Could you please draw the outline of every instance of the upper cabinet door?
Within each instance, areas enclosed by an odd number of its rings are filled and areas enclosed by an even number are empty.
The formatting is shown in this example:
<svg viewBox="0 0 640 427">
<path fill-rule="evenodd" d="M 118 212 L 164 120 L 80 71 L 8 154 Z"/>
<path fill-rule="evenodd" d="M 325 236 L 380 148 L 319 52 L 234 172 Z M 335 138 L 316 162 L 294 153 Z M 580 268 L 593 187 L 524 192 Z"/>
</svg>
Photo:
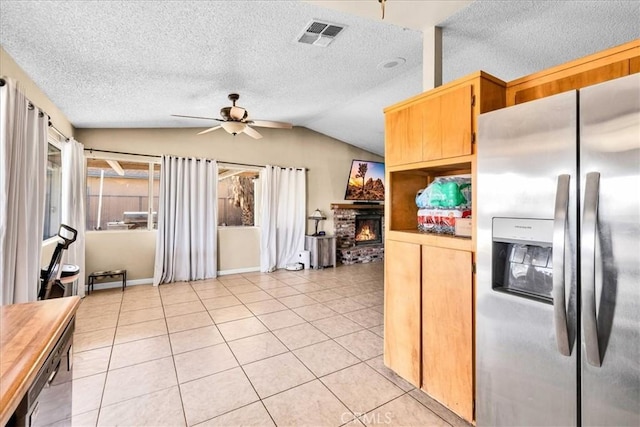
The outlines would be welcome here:
<svg viewBox="0 0 640 427">
<path fill-rule="evenodd" d="M 387 113 L 385 118 L 386 122 L 385 132 L 386 162 L 389 166 L 403 165 L 425 161 L 430 161 L 473 154 L 472 142 L 473 122 L 472 91 L 474 86 L 469 84 L 447 92 L 423 98 L 401 109 Z"/>
<path fill-rule="evenodd" d="M 422 160 L 422 127 L 423 113 L 421 105 L 415 105 L 393 112 L 387 113 L 385 117 L 385 160 L 388 166 L 400 165 L 418 162 Z"/>
<path fill-rule="evenodd" d="M 452 91 L 445 93 L 440 96 L 441 107 L 440 116 L 442 143 L 442 153 L 441 158 L 448 158 L 472 154 L 472 125 L 473 121 L 472 94 L 472 85 L 466 85 Z"/>
<path fill-rule="evenodd" d="M 408 136 L 406 144 L 403 148 L 403 163 L 405 164 L 418 162 L 422 161 L 423 149 L 423 131 L 424 109 L 421 103 L 410 106 L 409 109 L 409 125 Z"/>
<path fill-rule="evenodd" d="M 403 109 L 385 114 L 385 161 L 388 166 L 391 166 L 403 164 L 403 149 L 407 144 L 409 124 L 409 109 Z"/>
<path fill-rule="evenodd" d="M 426 99 L 421 105 L 423 113 L 422 124 L 423 133 L 422 138 L 423 144 L 422 149 L 423 161 L 435 160 L 442 158 L 442 145 L 441 122 L 441 102 L 440 97 L 432 97 Z"/>
</svg>

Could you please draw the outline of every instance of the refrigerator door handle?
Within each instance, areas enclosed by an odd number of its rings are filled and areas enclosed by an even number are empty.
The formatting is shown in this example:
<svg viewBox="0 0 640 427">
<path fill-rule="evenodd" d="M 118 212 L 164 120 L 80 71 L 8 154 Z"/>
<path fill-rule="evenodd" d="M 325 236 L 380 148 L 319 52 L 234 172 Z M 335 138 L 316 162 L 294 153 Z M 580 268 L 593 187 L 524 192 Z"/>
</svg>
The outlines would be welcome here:
<svg viewBox="0 0 640 427">
<path fill-rule="evenodd" d="M 581 265 L 582 301 L 583 305 L 582 314 L 584 329 L 587 361 L 591 366 L 601 367 L 601 361 L 598 337 L 596 306 L 595 279 L 596 245 L 600 172 L 591 172 L 586 175 L 583 218 L 582 223 L 581 256 Z"/>
<path fill-rule="evenodd" d="M 553 287 L 552 291 L 554 312 L 554 323 L 556 334 L 556 339 L 558 350 L 562 355 L 570 356 L 571 352 L 569 342 L 565 298 L 565 244 L 568 214 L 570 187 L 570 174 L 558 175 L 557 184 L 553 229 L 553 246 L 552 250 L 553 264 Z"/>
</svg>

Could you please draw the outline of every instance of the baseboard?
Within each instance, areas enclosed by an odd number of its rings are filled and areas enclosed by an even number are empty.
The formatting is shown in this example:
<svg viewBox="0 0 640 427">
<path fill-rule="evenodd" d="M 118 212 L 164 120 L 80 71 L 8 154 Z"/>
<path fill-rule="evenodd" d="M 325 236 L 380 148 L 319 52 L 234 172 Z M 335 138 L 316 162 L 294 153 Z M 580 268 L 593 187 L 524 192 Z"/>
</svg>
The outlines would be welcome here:
<svg viewBox="0 0 640 427">
<path fill-rule="evenodd" d="M 114 288 L 122 288 L 122 281 L 113 281 L 115 282 L 110 282 L 94 283 L 93 290 L 109 289 Z M 126 285 L 127 287 L 131 286 L 153 284 L 153 278 L 145 278 L 143 279 L 127 280 Z"/>
<path fill-rule="evenodd" d="M 254 272 L 259 272 L 261 267 L 251 267 L 247 268 L 238 269 L 219 271 L 217 272 L 218 276 L 230 275 L 235 274 Z M 114 288 L 122 288 L 122 281 L 113 281 L 115 282 L 110 282 L 94 283 L 93 290 L 109 289 Z M 145 279 L 127 280 L 127 286 L 144 285 L 149 284 L 153 284 L 153 278 L 143 278 Z"/>
<path fill-rule="evenodd" d="M 258 272 L 260 271 L 260 267 L 251 267 L 247 268 L 219 271 L 217 272 L 218 276 L 246 273 L 254 272 Z"/>
</svg>

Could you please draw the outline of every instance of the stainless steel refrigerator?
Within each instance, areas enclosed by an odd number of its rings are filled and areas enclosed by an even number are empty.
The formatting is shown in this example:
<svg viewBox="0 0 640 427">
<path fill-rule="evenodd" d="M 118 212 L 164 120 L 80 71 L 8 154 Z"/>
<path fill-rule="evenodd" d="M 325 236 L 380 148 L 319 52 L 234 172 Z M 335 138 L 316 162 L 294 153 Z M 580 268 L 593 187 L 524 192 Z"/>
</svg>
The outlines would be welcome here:
<svg viewBox="0 0 640 427">
<path fill-rule="evenodd" d="M 640 75 L 637 74 L 484 114 L 479 117 L 478 152 L 476 351 L 476 418 L 478 426 L 640 426 Z"/>
</svg>

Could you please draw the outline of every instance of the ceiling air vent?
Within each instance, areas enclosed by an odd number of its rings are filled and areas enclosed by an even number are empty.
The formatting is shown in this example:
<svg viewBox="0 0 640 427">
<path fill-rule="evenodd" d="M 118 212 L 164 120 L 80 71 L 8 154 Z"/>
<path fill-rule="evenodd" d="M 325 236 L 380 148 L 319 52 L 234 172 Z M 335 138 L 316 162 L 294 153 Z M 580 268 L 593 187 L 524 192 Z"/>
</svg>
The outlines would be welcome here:
<svg viewBox="0 0 640 427">
<path fill-rule="evenodd" d="M 344 29 L 343 25 L 334 24 L 315 20 L 309 23 L 298 39 L 298 42 L 308 44 L 324 47 L 328 46 L 340 32 Z"/>
</svg>

